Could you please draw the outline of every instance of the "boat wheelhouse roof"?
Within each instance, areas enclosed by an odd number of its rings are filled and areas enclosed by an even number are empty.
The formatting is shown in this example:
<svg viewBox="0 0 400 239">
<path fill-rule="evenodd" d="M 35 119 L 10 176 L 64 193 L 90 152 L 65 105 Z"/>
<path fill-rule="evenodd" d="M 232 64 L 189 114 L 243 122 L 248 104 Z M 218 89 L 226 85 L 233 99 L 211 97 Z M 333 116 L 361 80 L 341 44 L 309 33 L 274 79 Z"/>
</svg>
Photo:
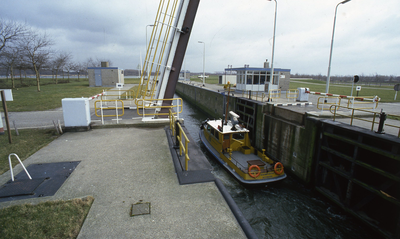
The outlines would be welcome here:
<svg viewBox="0 0 400 239">
<path fill-rule="evenodd" d="M 229 119 L 227 125 L 223 125 L 223 131 L 221 132 L 218 128 L 218 126 L 221 126 L 222 122 L 222 120 L 220 119 L 218 120 L 211 120 L 207 122 L 211 127 L 223 134 L 238 133 L 244 133 L 249 132 L 249 130 L 240 126 L 237 124 L 235 128 L 236 128 L 236 130 L 232 130 L 232 124 L 230 120 Z"/>
</svg>

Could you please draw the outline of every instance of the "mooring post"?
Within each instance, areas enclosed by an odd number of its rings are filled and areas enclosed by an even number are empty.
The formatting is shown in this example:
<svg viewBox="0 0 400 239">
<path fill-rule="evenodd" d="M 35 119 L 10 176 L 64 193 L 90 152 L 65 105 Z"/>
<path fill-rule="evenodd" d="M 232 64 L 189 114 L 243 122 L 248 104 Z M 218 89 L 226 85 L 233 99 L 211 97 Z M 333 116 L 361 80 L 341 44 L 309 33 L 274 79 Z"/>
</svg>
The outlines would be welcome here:
<svg viewBox="0 0 400 239">
<path fill-rule="evenodd" d="M 175 144 L 174 148 L 177 149 L 180 147 L 179 141 L 178 137 L 179 139 L 179 128 L 178 126 L 179 122 L 177 119 L 175 122 Z"/>
<path fill-rule="evenodd" d="M 383 129 L 385 120 L 386 120 L 387 116 L 383 111 L 382 109 L 379 117 L 380 119 L 378 129 L 378 131 L 376 131 L 376 133 L 383 134 L 385 133 Z"/>
</svg>

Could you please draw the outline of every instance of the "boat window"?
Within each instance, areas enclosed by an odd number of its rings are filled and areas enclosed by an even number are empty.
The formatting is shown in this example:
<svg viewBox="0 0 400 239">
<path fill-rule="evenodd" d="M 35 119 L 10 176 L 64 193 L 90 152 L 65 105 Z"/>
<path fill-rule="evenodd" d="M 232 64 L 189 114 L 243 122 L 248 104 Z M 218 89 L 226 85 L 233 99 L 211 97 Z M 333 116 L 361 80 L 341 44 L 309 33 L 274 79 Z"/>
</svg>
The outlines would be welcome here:
<svg viewBox="0 0 400 239">
<path fill-rule="evenodd" d="M 217 139 L 218 141 L 219 139 L 219 133 L 216 129 L 214 135 Z"/>
<path fill-rule="evenodd" d="M 210 131 L 211 127 L 208 123 L 206 129 L 208 131 Z"/>
<path fill-rule="evenodd" d="M 210 132 L 213 136 L 214 134 L 214 130 L 215 132 L 214 128 L 211 128 Z"/>
<path fill-rule="evenodd" d="M 235 133 L 231 136 L 235 139 L 238 140 L 243 140 L 245 138 L 243 133 Z"/>
<path fill-rule="evenodd" d="M 229 134 L 224 134 L 224 140 L 228 140 L 229 138 Z"/>
</svg>

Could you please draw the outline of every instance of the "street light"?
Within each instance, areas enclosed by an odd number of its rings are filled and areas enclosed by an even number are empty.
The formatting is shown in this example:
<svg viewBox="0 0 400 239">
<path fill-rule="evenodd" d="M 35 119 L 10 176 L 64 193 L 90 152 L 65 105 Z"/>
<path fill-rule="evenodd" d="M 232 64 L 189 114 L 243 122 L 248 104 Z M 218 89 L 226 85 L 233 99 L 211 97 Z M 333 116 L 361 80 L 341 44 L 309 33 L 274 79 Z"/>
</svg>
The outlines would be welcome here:
<svg viewBox="0 0 400 239">
<path fill-rule="evenodd" d="M 198 42 L 198 43 L 202 43 L 204 44 L 203 51 L 203 77 L 202 75 L 203 81 L 203 86 L 205 86 L 205 42 L 199 41 Z"/>
<path fill-rule="evenodd" d="M 277 2 L 278 1 L 274 0 L 275 2 L 275 9 L 274 24 L 273 41 L 272 51 L 271 64 L 271 82 L 273 85 L 274 73 L 274 57 L 275 41 L 276 26 L 277 10 Z M 267 1 L 271 1 L 273 0 L 269 0 Z M 266 83 L 267 85 L 267 80 Z"/>
<path fill-rule="evenodd" d="M 337 9 L 340 4 L 344 4 L 352 0 L 344 0 L 336 5 L 334 18 L 333 29 L 331 43 L 330 50 L 330 54 L 328 70 L 326 86 L 326 93 L 330 92 L 329 91 L 330 76 L 330 72 L 332 56 L 332 52 L 334 39 L 335 27 L 336 21 Z"/>
<path fill-rule="evenodd" d="M 147 41 L 147 27 L 150 27 L 148 26 L 153 27 L 155 26 L 153 25 L 147 25 L 146 28 L 146 52 L 148 50 Z"/>
</svg>

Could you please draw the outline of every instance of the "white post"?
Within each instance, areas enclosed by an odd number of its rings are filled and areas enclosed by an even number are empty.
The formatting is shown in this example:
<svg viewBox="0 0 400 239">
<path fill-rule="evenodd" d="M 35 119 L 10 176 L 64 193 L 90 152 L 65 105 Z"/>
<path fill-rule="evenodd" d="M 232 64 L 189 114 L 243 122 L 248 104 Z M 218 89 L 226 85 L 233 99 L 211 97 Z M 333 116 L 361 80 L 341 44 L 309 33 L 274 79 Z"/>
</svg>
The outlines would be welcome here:
<svg viewBox="0 0 400 239">
<path fill-rule="evenodd" d="M 100 101 L 101 106 L 100 104 L 101 113 L 101 117 L 102 125 L 104 124 L 103 109 L 103 106 L 102 99 Z"/>
<path fill-rule="evenodd" d="M 118 103 L 116 99 L 115 101 L 116 115 L 117 125 L 119 123 L 118 112 Z"/>
</svg>

